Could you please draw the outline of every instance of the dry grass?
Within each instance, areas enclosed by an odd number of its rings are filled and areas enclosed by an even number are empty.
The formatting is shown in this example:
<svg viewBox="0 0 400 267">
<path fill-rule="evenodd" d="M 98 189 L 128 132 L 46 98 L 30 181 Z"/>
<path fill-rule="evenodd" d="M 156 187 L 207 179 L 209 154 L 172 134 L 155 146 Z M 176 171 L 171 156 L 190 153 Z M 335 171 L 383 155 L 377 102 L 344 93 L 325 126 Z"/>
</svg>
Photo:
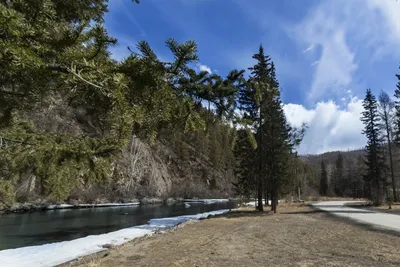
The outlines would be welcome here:
<svg viewBox="0 0 400 267">
<path fill-rule="evenodd" d="M 98 267 L 137 266 L 229 266 L 237 267 L 248 266 L 375 266 L 400 266 L 400 238 L 353 225 L 342 219 L 332 218 L 325 213 L 315 212 L 305 205 L 295 205 L 291 207 L 280 204 L 281 214 L 272 215 L 268 212 L 259 213 L 253 210 L 243 209 L 215 218 L 185 225 L 161 235 L 157 235 L 132 241 L 120 247 L 65 265 L 72 267 L 94 266 Z"/>
</svg>

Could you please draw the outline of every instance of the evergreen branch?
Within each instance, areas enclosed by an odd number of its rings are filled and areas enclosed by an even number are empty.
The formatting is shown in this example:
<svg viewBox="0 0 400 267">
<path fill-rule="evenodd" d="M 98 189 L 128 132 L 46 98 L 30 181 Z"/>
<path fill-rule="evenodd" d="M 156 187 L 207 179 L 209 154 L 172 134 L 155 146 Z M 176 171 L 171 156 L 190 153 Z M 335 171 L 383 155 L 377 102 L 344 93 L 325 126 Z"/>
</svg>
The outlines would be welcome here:
<svg viewBox="0 0 400 267">
<path fill-rule="evenodd" d="M 103 87 L 99 85 L 93 83 L 89 81 L 84 78 L 78 73 L 74 71 L 74 67 L 73 66 L 70 70 L 69 68 L 69 73 L 73 74 L 73 75 L 81 80 L 86 83 L 94 87 L 99 89 L 103 89 Z"/>
</svg>

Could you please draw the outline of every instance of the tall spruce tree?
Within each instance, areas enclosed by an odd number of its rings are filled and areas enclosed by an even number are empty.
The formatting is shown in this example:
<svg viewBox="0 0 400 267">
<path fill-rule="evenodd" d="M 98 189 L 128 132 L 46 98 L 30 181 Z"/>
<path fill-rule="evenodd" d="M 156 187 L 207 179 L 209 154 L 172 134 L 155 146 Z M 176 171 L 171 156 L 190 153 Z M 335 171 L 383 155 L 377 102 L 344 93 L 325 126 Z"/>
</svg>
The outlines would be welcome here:
<svg viewBox="0 0 400 267">
<path fill-rule="evenodd" d="M 289 177 L 293 173 L 287 169 L 293 148 L 291 130 L 288 124 L 284 113 L 280 96 L 279 84 L 276 77 L 274 64 L 270 60 L 269 56 L 265 55 L 263 47 L 261 45 L 257 54 L 252 57 L 257 61 L 255 65 L 249 69 L 251 73 L 247 83 L 247 86 L 240 91 L 239 99 L 240 107 L 244 114 L 244 119 L 248 121 L 251 129 L 255 136 L 257 146 L 255 151 L 254 164 L 256 172 L 257 190 L 257 209 L 263 211 L 263 194 L 269 191 L 271 194 L 272 203 L 271 208 L 275 213 L 279 195 L 284 186 L 289 184 Z"/>
<path fill-rule="evenodd" d="M 367 89 L 363 104 L 364 112 L 363 110 L 361 119 L 365 126 L 365 127 L 362 133 L 366 136 L 367 140 L 366 151 L 367 152 L 365 162 L 367 168 L 364 177 L 369 186 L 369 195 L 375 205 L 381 205 L 383 198 L 383 174 L 384 166 L 382 146 L 381 131 L 379 126 L 380 122 L 380 119 L 378 111 L 378 104 L 376 99 L 371 90 Z"/>
<path fill-rule="evenodd" d="M 279 85 L 275 76 L 275 69 L 273 64 L 271 64 L 270 83 L 267 99 L 265 104 L 267 112 L 266 111 L 265 119 L 261 127 L 264 129 L 265 136 L 263 136 L 265 157 L 267 162 L 267 177 L 271 190 L 271 208 L 275 214 L 277 211 L 278 198 L 287 185 L 291 184 L 290 177 L 293 175 L 289 167 L 290 158 L 295 156 L 292 153 L 293 145 L 291 142 L 291 128 L 287 123 L 280 97 Z"/>
<path fill-rule="evenodd" d="M 400 147 L 400 74 L 396 74 L 397 82 L 395 91 L 394 95 L 396 100 L 394 101 L 395 103 L 395 109 L 394 128 L 394 142 L 397 147 Z M 396 195 L 397 197 L 397 193 L 396 191 Z"/>
<path fill-rule="evenodd" d="M 395 110 L 394 129 L 394 141 L 396 145 L 396 146 L 400 147 L 400 74 L 396 74 L 396 77 L 398 81 L 396 85 L 396 88 L 394 93 L 395 101 L 394 100 L 395 106 Z"/>
<path fill-rule="evenodd" d="M 257 64 L 250 68 L 251 75 L 245 87 L 241 88 L 239 95 L 239 106 L 243 113 L 243 118 L 247 125 L 245 126 L 250 129 L 249 131 L 255 133 L 256 147 L 256 151 L 254 159 L 255 172 L 257 184 L 256 188 L 257 196 L 257 204 L 256 206 L 259 211 L 263 211 L 263 191 L 266 180 L 266 169 L 264 155 L 264 143 L 263 138 L 264 134 L 264 130 L 261 126 L 266 112 L 267 92 L 270 81 L 270 58 L 264 54 L 264 50 L 261 45 L 257 54 L 253 55 L 253 59 L 257 60 Z"/>
<path fill-rule="evenodd" d="M 381 126 L 385 134 L 385 138 L 387 143 L 388 148 L 389 162 L 391 181 L 392 185 L 393 199 L 397 203 L 396 184 L 394 173 L 393 159 L 392 150 L 392 137 L 393 111 L 395 103 L 391 100 L 388 94 L 382 90 L 379 96 L 379 114 L 382 122 Z"/>
</svg>

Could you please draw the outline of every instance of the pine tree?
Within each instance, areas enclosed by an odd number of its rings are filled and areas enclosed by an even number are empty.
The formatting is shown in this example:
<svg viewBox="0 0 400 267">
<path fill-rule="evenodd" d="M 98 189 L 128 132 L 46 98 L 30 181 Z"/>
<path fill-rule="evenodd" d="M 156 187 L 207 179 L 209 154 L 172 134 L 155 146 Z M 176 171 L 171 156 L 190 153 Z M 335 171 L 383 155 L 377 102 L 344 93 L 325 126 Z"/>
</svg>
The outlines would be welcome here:
<svg viewBox="0 0 400 267">
<path fill-rule="evenodd" d="M 394 95 L 396 100 L 394 101 L 395 103 L 395 109 L 394 126 L 394 130 L 393 128 L 394 134 L 394 142 L 397 147 L 400 147 L 400 74 L 396 74 L 396 77 L 398 81 L 396 85 L 395 93 Z M 392 185 L 394 186 L 394 184 L 392 181 Z M 396 191 L 396 197 L 397 195 L 398 191 L 397 193 Z M 399 201 L 399 199 L 396 200 Z"/>
<path fill-rule="evenodd" d="M 394 175 L 394 171 L 392 151 L 392 121 L 393 115 L 394 103 L 386 92 L 381 91 L 379 98 L 379 103 L 380 113 L 379 113 L 382 123 L 381 127 L 385 133 L 385 136 L 388 147 L 389 161 L 390 172 L 392 185 L 393 195 L 393 200 L 397 203 L 396 184 Z"/>
<path fill-rule="evenodd" d="M 255 172 L 257 184 L 257 199 L 258 203 L 256 206 L 259 211 L 263 211 L 263 194 L 266 177 L 265 161 L 263 157 L 264 152 L 263 145 L 264 145 L 263 138 L 264 133 L 261 126 L 266 109 L 261 107 L 265 105 L 269 81 L 270 61 L 269 57 L 264 54 L 263 46 L 260 46 L 258 54 L 253 55 L 253 59 L 257 60 L 257 64 L 250 68 L 251 75 L 245 87 L 242 87 L 239 93 L 239 106 L 243 113 L 243 119 L 246 123 L 246 127 L 252 130 L 247 131 L 252 135 L 255 133 L 256 147 L 256 151 L 254 160 Z"/>
<path fill-rule="evenodd" d="M 328 176 L 324 160 L 321 160 L 321 166 L 320 183 L 320 195 L 323 196 L 327 196 L 329 188 L 328 187 Z"/>
<path fill-rule="evenodd" d="M 396 100 L 394 101 L 395 105 L 394 104 L 395 110 L 394 129 L 394 141 L 396 145 L 396 146 L 400 146 L 400 74 L 396 74 L 396 77 L 398 81 L 396 85 L 396 90 L 395 88 L 394 96 Z"/>
<path fill-rule="evenodd" d="M 276 77 L 275 68 L 269 57 L 264 54 L 264 48 L 260 46 L 258 53 L 252 56 L 258 62 L 249 69 L 251 73 L 246 87 L 242 88 L 239 94 L 239 106 L 244 114 L 244 120 L 248 122 L 255 136 L 256 146 L 254 161 L 257 185 L 257 209 L 263 211 L 263 193 L 270 191 L 272 200 L 271 208 L 275 213 L 279 195 L 286 185 L 290 187 L 291 182 L 289 177 L 293 174 L 288 168 L 293 147 L 291 129 L 287 123 L 280 98 L 279 84 Z"/>
<path fill-rule="evenodd" d="M 291 128 L 288 124 L 283 110 L 283 106 L 280 97 L 279 84 L 275 75 L 275 68 L 272 61 L 269 76 L 269 84 L 263 108 L 265 108 L 265 114 L 262 126 L 265 135 L 263 139 L 265 143 L 263 144 L 264 148 L 265 158 L 267 162 L 267 179 L 269 182 L 271 189 L 271 194 L 272 200 L 271 207 L 275 214 L 277 210 L 278 197 L 282 193 L 289 193 L 292 180 L 293 173 L 290 167 L 291 158 L 295 157 L 293 150 L 295 143 L 302 138 L 298 135 L 294 134 L 295 130 Z"/>
<path fill-rule="evenodd" d="M 34 175 L 41 183 L 41 194 L 55 200 L 63 200 L 78 183 L 88 184 L 103 181 L 112 174 L 111 162 L 122 148 L 128 144 L 131 131 L 131 124 L 133 112 L 125 98 L 126 78 L 115 71 L 115 62 L 110 59 L 107 49 L 117 41 L 108 35 L 103 25 L 103 17 L 107 9 L 107 0 L 66 1 L 44 0 L 42 1 L 1 1 L 0 6 L 0 26 L 3 38 L 0 44 L 0 91 L 0 135 L 2 140 L 7 140 L 8 144 L 6 148 L 0 150 L 1 165 L 8 167 L 2 169 L 1 176 L 16 183 L 26 175 Z M 68 103 L 68 107 L 80 109 L 87 114 L 86 119 L 79 122 L 82 133 L 55 131 L 39 126 L 42 122 L 31 119 L 30 111 L 36 112 L 54 104 L 58 98 L 63 103 Z"/>
<path fill-rule="evenodd" d="M 381 139 L 380 120 L 378 110 L 378 104 L 375 97 L 372 93 L 370 89 L 367 89 L 365 98 L 363 102 L 363 110 L 361 119 L 365 126 L 363 133 L 367 138 L 366 152 L 367 151 L 365 162 L 367 169 L 364 177 L 365 181 L 369 184 L 370 190 L 369 194 L 375 205 L 381 205 L 383 198 L 382 192 L 383 172 L 384 166 Z"/>
<path fill-rule="evenodd" d="M 255 191 L 256 187 L 255 171 L 254 159 L 255 155 L 255 151 L 249 139 L 247 131 L 242 129 L 237 132 L 237 136 L 235 144 L 234 152 L 236 160 L 235 175 L 237 178 L 237 182 L 234 183 L 235 190 L 238 195 L 243 196 L 247 201 L 252 196 Z"/>
</svg>

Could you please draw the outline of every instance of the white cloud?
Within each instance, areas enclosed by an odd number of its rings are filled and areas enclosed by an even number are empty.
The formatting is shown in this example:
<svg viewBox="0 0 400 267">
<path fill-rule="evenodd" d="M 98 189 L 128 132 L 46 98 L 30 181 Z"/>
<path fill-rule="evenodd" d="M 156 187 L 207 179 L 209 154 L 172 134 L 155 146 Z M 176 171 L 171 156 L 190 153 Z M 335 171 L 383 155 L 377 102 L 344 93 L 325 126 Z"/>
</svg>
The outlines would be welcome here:
<svg viewBox="0 0 400 267">
<path fill-rule="evenodd" d="M 372 64 L 373 60 L 387 56 L 400 55 L 400 50 L 396 49 L 400 44 L 400 2 L 393 0 L 354 0 L 350 1 L 342 0 L 333 0 L 331 1 L 321 1 L 306 15 L 304 19 L 294 26 L 294 35 L 302 47 L 309 46 L 304 52 L 313 50 L 315 57 L 310 60 L 318 61 L 310 88 L 308 92 L 308 100 L 312 102 L 317 101 L 327 92 L 333 92 L 340 97 L 348 87 L 357 84 L 357 80 L 353 78 L 360 64 Z"/>
<path fill-rule="evenodd" d="M 307 109 L 303 106 L 298 104 L 285 104 L 284 110 L 289 123 L 296 127 L 300 126 L 304 121 L 309 127 L 299 149 L 300 154 L 308 154 L 321 153 L 329 151 L 355 149 L 365 146 L 366 141 L 362 133 L 363 125 L 360 120 L 362 109 L 362 100 L 353 97 L 346 105 L 344 109 L 332 101 L 324 102 L 318 102 L 314 109 Z"/>
<path fill-rule="evenodd" d="M 319 48 L 321 52 L 319 57 L 312 65 L 317 61 L 318 63 L 316 67 L 311 87 L 308 93 L 309 100 L 312 101 L 319 99 L 328 90 L 332 90 L 348 86 L 352 80 L 352 73 L 357 69 L 357 65 L 354 61 L 354 54 L 350 49 L 346 41 L 346 29 L 340 22 L 336 13 L 332 13 L 332 4 L 328 4 L 323 2 L 308 15 L 296 28 L 297 36 L 301 43 L 305 43 L 311 46 L 304 51 L 308 51 L 315 47 Z"/>
<path fill-rule="evenodd" d="M 209 73 L 210 75 L 212 72 L 211 68 L 207 66 L 202 64 L 198 64 L 198 67 L 200 71 L 205 71 Z"/>
<path fill-rule="evenodd" d="M 379 10 L 381 14 L 384 19 L 384 23 L 388 32 L 388 37 L 394 42 L 400 44 L 400 3 L 396 0 L 384 0 L 386 1 L 378 0 L 370 0 L 367 2 L 369 9 L 375 9 Z"/>
<path fill-rule="evenodd" d="M 314 44 L 311 44 L 307 49 L 303 50 L 303 53 L 306 53 L 310 51 L 314 48 Z"/>
</svg>

